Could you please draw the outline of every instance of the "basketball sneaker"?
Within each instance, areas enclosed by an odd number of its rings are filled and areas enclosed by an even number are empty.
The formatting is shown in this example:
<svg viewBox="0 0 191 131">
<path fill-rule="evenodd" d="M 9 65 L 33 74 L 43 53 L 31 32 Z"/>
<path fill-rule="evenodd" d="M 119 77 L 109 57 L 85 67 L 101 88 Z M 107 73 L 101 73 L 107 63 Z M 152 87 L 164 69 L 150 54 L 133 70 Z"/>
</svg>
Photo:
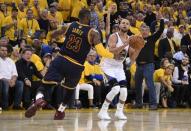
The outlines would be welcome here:
<svg viewBox="0 0 191 131">
<path fill-rule="evenodd" d="M 117 110 L 115 114 L 115 117 L 120 120 L 126 120 L 127 118 L 124 114 L 122 110 Z"/>
<path fill-rule="evenodd" d="M 26 118 L 30 118 L 35 115 L 37 110 L 43 107 L 47 104 L 47 102 L 41 98 L 37 100 L 26 110 L 25 115 Z"/>
<path fill-rule="evenodd" d="M 57 110 L 56 111 L 56 112 L 54 116 L 54 120 L 63 120 L 65 116 L 65 112 L 61 112 Z"/>
<path fill-rule="evenodd" d="M 111 120 L 111 118 L 106 110 L 104 111 L 105 110 L 101 110 L 98 114 L 98 118 L 102 120 Z"/>
</svg>

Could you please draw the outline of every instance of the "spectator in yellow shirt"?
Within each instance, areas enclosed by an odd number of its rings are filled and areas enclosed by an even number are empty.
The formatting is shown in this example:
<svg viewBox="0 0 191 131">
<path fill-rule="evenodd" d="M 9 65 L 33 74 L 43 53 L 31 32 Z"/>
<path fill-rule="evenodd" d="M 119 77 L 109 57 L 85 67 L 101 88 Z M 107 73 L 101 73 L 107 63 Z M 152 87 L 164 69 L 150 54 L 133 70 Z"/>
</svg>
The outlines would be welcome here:
<svg viewBox="0 0 191 131">
<path fill-rule="evenodd" d="M 58 11 L 57 10 L 57 6 L 55 5 L 50 5 L 50 11 L 48 15 L 48 19 L 51 20 L 57 21 L 59 25 L 62 25 L 63 21 L 63 19 L 62 14 Z"/>
<path fill-rule="evenodd" d="M 80 82 L 76 88 L 76 101 L 78 104 L 79 95 L 79 91 L 82 90 L 87 90 L 88 92 L 89 100 L 89 104 L 91 108 L 93 105 L 93 98 L 95 98 L 96 105 L 99 106 L 101 103 L 101 88 L 103 81 L 103 73 L 99 65 L 97 65 L 95 61 L 96 61 L 97 55 L 95 51 L 91 50 L 87 57 L 87 60 L 84 65 L 85 67 L 85 68 L 82 74 Z"/>
<path fill-rule="evenodd" d="M 167 102 L 168 94 L 169 92 L 173 92 L 174 90 L 172 86 L 171 77 L 172 79 L 172 73 L 174 69 L 174 65 L 170 64 L 167 59 L 163 59 L 161 62 L 163 63 L 165 67 L 163 68 L 161 68 L 155 71 L 153 76 L 154 78 L 154 83 L 156 88 L 157 102 L 158 104 L 159 102 L 159 98 L 161 98 L 162 104 L 162 106 L 166 108 L 168 107 Z M 165 64 L 166 62 L 166 66 Z"/>
<path fill-rule="evenodd" d="M 72 9 L 72 0 L 59 0 L 58 6 L 58 10 L 61 11 L 62 15 L 64 21 L 69 21 L 70 16 Z"/>
<path fill-rule="evenodd" d="M 9 40 L 9 42 L 13 47 L 17 45 L 18 43 L 17 41 L 19 33 L 18 30 L 18 26 L 20 21 L 19 20 L 17 16 L 18 16 L 18 9 L 16 8 L 12 8 L 12 14 L 11 16 L 7 16 L 4 21 L 2 27 L 3 33 L 5 33 L 5 35 Z"/>
<path fill-rule="evenodd" d="M 40 30 L 39 25 L 36 19 L 34 19 L 33 14 L 33 10 L 29 9 L 28 9 L 26 13 L 27 13 L 27 18 L 23 18 L 20 23 L 20 26 L 19 27 L 21 31 L 21 35 L 19 36 L 26 38 L 31 38 L 36 31 L 39 30 Z"/>
<path fill-rule="evenodd" d="M 18 6 L 18 16 L 19 20 L 21 20 L 26 17 L 26 10 L 25 12 L 24 8 L 25 10 L 24 5 L 23 3 L 19 3 Z"/>
</svg>

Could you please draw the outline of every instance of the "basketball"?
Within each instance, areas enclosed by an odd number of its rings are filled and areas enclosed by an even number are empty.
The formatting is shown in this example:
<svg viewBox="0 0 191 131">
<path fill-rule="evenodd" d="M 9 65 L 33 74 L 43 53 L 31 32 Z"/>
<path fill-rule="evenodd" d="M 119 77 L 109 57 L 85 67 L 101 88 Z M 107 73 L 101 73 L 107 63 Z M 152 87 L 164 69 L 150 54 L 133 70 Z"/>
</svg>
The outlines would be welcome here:
<svg viewBox="0 0 191 131">
<path fill-rule="evenodd" d="M 130 48 L 131 47 L 134 49 L 142 49 L 143 48 L 145 43 L 143 38 L 141 36 L 137 35 L 132 35 L 134 36 L 130 36 L 129 41 Z"/>
</svg>

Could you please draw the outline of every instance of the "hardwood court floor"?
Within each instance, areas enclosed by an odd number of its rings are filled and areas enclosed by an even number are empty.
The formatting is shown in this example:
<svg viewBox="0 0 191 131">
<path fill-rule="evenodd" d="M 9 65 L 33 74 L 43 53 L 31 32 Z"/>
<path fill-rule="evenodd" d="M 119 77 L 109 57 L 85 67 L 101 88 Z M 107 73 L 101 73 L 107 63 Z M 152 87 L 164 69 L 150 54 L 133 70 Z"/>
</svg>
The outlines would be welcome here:
<svg viewBox="0 0 191 131">
<path fill-rule="evenodd" d="M 144 109 L 138 110 L 132 109 L 128 109 L 124 111 L 128 118 L 126 121 L 114 119 L 110 121 L 101 121 L 97 118 L 97 114 L 98 110 L 94 109 L 83 109 L 79 110 L 67 110 L 65 120 L 59 121 L 55 121 L 51 119 L 53 119 L 54 111 L 39 111 L 35 117 L 27 120 L 24 116 L 24 111 L 5 111 L 0 114 L 0 131 L 92 131 L 149 131 L 191 131 L 191 109 L 161 109 L 157 111 L 151 111 Z M 114 118 L 114 110 L 110 110 L 110 115 Z"/>
</svg>

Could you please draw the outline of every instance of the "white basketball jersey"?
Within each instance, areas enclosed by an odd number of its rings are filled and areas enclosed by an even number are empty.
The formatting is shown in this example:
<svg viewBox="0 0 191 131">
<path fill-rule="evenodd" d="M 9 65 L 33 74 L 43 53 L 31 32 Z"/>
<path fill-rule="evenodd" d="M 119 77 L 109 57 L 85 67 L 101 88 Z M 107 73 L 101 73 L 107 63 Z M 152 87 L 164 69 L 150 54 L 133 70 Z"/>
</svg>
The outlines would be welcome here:
<svg viewBox="0 0 191 131">
<path fill-rule="evenodd" d="M 122 60 L 118 60 L 106 58 L 103 58 L 101 64 L 102 67 L 106 67 L 113 66 L 123 67 L 123 63 L 124 59 Z M 115 33 L 117 37 L 117 40 L 116 47 L 119 47 L 123 45 L 124 44 L 121 39 L 118 33 L 119 32 Z M 129 45 L 125 47 L 126 55 L 128 53 Z"/>
</svg>

